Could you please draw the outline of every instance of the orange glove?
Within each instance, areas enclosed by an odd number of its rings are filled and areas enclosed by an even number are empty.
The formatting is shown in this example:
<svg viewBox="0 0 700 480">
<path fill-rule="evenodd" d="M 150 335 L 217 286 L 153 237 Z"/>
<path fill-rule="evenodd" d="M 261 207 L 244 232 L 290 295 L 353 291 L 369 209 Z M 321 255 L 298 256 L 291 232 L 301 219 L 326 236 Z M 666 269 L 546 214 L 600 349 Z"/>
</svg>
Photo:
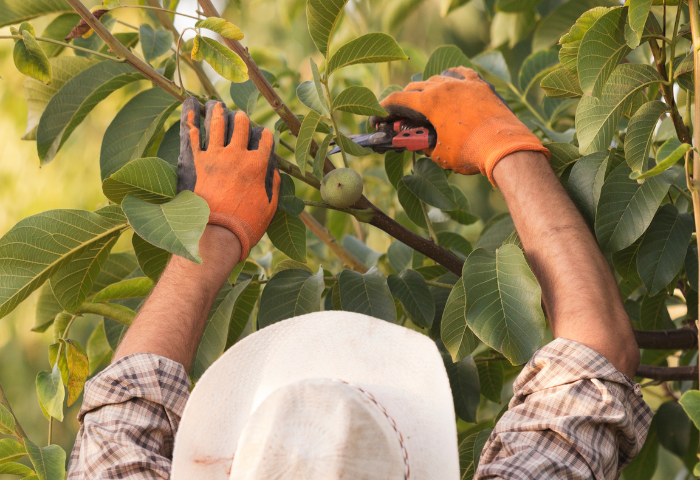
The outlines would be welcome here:
<svg viewBox="0 0 700 480">
<path fill-rule="evenodd" d="M 251 130 L 249 117 L 239 111 L 229 113 L 221 101 L 208 101 L 206 107 L 204 147 L 200 147 L 200 104 L 193 96 L 183 102 L 181 118 L 180 135 L 181 142 L 178 163 L 178 191 L 191 190 L 206 200 L 210 208 L 209 223 L 227 228 L 237 236 L 241 244 L 241 261 L 246 258 L 250 249 L 256 245 L 265 232 L 275 214 L 281 181 L 273 150 L 273 134 L 267 129 L 257 127 Z"/>
<path fill-rule="evenodd" d="M 443 168 L 464 174 L 483 173 L 495 185 L 493 170 L 497 162 L 510 153 L 525 150 L 542 152 L 550 159 L 550 153 L 515 115 L 500 95 L 496 93 L 493 86 L 482 79 L 474 70 L 462 66 L 448 69 L 426 81 L 410 83 L 403 91 L 393 93 L 380 103 L 390 115 L 384 118 L 374 117 L 369 121 L 374 125 L 380 120 L 391 121 L 402 117 L 421 124 L 431 123 L 437 132 L 437 145 L 429 154 L 434 161 Z"/>
</svg>

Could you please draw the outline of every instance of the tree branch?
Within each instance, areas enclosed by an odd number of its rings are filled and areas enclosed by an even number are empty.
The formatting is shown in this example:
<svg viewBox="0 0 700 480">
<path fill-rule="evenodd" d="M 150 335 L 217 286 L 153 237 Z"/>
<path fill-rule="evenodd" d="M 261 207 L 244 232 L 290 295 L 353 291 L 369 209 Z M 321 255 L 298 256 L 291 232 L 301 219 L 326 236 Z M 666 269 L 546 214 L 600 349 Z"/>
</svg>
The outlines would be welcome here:
<svg viewBox="0 0 700 480">
<path fill-rule="evenodd" d="M 644 365 L 640 365 L 637 370 L 635 376 L 664 381 L 672 381 L 697 380 L 700 371 L 697 366 L 667 367 L 660 367 Z"/>
<path fill-rule="evenodd" d="M 200 82 L 208 95 L 221 99 L 221 97 L 213 84 L 204 71 L 200 62 L 195 62 L 190 55 L 182 54 L 179 51 L 175 53 L 180 56 L 196 74 Z M 176 28 L 168 13 L 162 10 L 152 10 L 156 15 L 163 26 L 173 34 L 175 39 L 179 38 L 180 34 Z M 159 0 L 146 0 L 151 7 L 161 7 Z"/>
<path fill-rule="evenodd" d="M 364 263 L 343 247 L 333 235 L 319 222 L 311 215 L 304 210 L 300 215 L 301 219 L 310 230 L 332 251 L 343 261 L 345 265 L 354 270 L 361 273 L 367 273 L 368 268 Z"/>
<path fill-rule="evenodd" d="M 642 331 L 638 330 L 634 331 L 635 338 L 639 348 L 645 349 L 662 350 L 689 350 L 698 348 L 698 343 L 697 332 L 695 328 L 687 327 L 674 330 Z"/>
</svg>

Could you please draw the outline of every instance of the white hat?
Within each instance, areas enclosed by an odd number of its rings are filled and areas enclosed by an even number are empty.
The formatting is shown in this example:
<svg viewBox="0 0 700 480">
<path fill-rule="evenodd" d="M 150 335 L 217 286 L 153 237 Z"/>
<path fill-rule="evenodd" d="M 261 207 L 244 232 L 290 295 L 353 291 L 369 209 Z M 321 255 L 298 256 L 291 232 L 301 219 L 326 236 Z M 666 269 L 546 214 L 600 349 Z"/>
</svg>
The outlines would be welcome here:
<svg viewBox="0 0 700 480">
<path fill-rule="evenodd" d="M 356 480 L 456 480 L 460 478 L 454 406 L 445 367 L 435 343 L 425 336 L 403 327 L 357 313 L 328 311 L 305 315 L 277 323 L 247 337 L 230 349 L 206 371 L 194 389 L 185 409 L 174 446 L 172 479 L 251 480 L 339 479 Z"/>
</svg>

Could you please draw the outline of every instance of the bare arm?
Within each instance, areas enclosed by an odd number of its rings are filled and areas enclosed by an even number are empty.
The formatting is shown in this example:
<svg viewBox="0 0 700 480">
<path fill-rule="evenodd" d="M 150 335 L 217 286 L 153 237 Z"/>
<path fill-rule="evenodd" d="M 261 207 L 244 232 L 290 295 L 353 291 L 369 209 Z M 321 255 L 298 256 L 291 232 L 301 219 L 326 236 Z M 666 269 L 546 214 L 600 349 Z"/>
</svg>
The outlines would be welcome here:
<svg viewBox="0 0 700 480">
<path fill-rule="evenodd" d="M 224 227 L 208 224 L 200 241 L 200 251 L 204 264 L 199 265 L 181 257 L 173 256 L 147 301 L 140 311 L 116 352 L 113 361 L 133 353 L 153 353 L 181 363 L 188 371 L 194 358 L 211 307 L 219 291 L 240 258 L 241 246 L 237 237 Z"/>
<path fill-rule="evenodd" d="M 493 175 L 508 205 L 529 262 L 541 286 L 551 328 L 555 336 L 579 342 L 603 355 L 620 371 L 632 379 L 640 359 L 630 322 L 622 304 L 616 283 L 610 268 L 587 225 L 563 188 L 544 155 L 535 152 L 521 151 L 503 158 L 494 168 Z"/>
</svg>

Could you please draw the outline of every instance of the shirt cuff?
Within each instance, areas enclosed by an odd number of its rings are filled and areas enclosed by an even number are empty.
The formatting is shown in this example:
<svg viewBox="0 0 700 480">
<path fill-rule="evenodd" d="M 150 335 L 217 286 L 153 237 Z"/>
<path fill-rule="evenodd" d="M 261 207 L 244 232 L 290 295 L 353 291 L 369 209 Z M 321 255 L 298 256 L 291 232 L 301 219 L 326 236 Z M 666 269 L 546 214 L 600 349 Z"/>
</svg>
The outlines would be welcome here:
<svg viewBox="0 0 700 480">
<path fill-rule="evenodd" d="M 84 416 L 91 411 L 106 405 L 123 403 L 133 399 L 144 399 L 162 405 L 168 410 L 181 417 L 189 397 L 190 381 L 184 368 L 181 364 L 167 358 L 158 355 L 147 353 L 136 353 L 123 357 L 86 383 L 83 403 L 77 419 L 82 423 Z"/>
</svg>

